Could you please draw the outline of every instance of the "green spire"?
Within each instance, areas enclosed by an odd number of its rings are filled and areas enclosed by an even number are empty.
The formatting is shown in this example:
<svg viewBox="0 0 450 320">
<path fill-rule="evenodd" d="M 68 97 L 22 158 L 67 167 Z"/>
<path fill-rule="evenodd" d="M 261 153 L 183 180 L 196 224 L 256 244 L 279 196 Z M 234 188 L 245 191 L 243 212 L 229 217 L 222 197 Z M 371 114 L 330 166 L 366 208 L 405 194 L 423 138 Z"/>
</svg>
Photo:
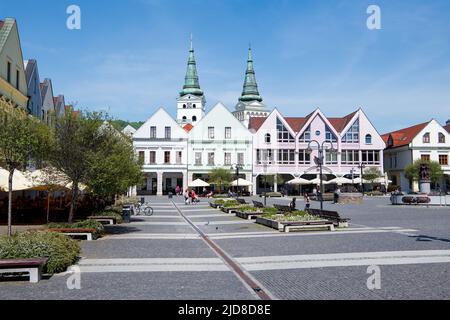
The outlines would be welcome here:
<svg viewBox="0 0 450 320">
<path fill-rule="evenodd" d="M 245 78 L 242 94 L 238 101 L 247 102 L 252 101 L 256 101 L 260 102 L 264 99 L 259 95 L 258 88 L 256 80 L 255 73 L 253 66 L 251 47 L 249 46 L 248 56 L 247 67 Z"/>
<path fill-rule="evenodd" d="M 192 36 L 191 34 L 190 42 L 190 46 L 188 64 L 183 89 L 180 93 L 180 97 L 188 94 L 192 94 L 198 96 L 202 96 L 203 92 L 200 88 L 195 59 L 194 55 L 194 51 L 192 41 Z"/>
</svg>

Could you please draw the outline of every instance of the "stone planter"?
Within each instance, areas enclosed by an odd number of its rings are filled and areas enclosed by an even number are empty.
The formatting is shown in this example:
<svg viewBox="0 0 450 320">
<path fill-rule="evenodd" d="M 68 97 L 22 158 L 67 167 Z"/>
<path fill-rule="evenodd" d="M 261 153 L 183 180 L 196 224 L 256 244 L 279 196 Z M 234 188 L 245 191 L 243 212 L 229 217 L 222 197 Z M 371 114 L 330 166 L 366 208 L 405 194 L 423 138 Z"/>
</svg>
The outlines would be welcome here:
<svg viewBox="0 0 450 320">
<path fill-rule="evenodd" d="M 338 203 L 341 204 L 362 204 L 363 198 L 362 194 L 360 193 L 341 193 L 339 196 Z"/>
<path fill-rule="evenodd" d="M 262 212 L 245 212 L 235 211 L 235 215 L 240 218 L 248 220 L 255 219 L 256 219 L 258 215 L 262 215 L 264 213 Z"/>
<path fill-rule="evenodd" d="M 279 231 L 283 231 L 283 225 L 277 221 L 261 217 L 257 217 L 256 219 L 256 223 L 267 226 L 271 228 L 279 230 Z"/>
</svg>

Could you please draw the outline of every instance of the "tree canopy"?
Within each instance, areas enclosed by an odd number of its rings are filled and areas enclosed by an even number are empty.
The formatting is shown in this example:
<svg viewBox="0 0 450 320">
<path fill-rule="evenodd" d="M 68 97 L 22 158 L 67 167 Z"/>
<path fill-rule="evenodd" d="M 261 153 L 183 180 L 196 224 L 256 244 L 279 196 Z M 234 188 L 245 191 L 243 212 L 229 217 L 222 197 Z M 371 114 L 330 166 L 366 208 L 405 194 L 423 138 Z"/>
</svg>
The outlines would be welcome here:
<svg viewBox="0 0 450 320">
<path fill-rule="evenodd" d="M 430 178 L 431 182 L 435 183 L 439 181 L 443 175 L 443 171 L 440 164 L 438 162 L 434 161 L 428 161 L 419 159 L 410 164 L 405 167 L 405 176 L 409 179 L 413 181 L 418 181 L 419 179 L 420 166 L 423 164 L 429 165 L 428 166 L 430 170 Z"/>
</svg>

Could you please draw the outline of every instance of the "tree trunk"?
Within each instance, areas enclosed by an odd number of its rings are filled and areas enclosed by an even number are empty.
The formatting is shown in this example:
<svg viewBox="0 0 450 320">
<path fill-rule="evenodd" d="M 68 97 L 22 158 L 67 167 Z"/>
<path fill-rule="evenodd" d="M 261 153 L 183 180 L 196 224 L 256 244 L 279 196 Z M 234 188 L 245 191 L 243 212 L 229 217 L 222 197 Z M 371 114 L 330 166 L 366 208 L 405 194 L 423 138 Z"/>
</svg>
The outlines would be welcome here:
<svg viewBox="0 0 450 320">
<path fill-rule="evenodd" d="M 11 237 L 12 235 L 12 197 L 13 179 L 14 169 L 13 169 L 9 171 L 9 175 L 8 186 L 9 187 L 8 194 L 8 236 Z"/>
<path fill-rule="evenodd" d="M 51 193 L 50 191 L 46 191 L 48 192 L 47 195 L 47 225 L 49 222 L 50 206 L 50 199 Z"/>
<path fill-rule="evenodd" d="M 75 214 L 77 201 L 78 195 L 78 183 L 77 181 L 73 181 L 72 190 L 72 196 L 70 209 L 68 222 L 71 223 L 73 222 L 74 214 Z"/>
</svg>

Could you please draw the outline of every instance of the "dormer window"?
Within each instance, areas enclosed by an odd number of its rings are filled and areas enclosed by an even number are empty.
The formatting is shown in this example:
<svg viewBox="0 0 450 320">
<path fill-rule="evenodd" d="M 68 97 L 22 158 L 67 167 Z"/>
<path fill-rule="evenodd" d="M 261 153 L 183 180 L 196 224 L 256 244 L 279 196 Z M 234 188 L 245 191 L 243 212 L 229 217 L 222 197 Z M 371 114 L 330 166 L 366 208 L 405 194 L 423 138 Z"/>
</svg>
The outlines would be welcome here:
<svg viewBox="0 0 450 320">
<path fill-rule="evenodd" d="M 365 143 L 368 144 L 372 144 L 372 136 L 369 134 L 368 133 L 365 137 Z"/>
<path fill-rule="evenodd" d="M 430 133 L 425 133 L 423 136 L 423 143 L 430 143 Z"/>
<path fill-rule="evenodd" d="M 445 136 L 444 134 L 440 132 L 438 135 L 438 139 L 439 143 L 445 143 L 446 141 Z"/>
</svg>

